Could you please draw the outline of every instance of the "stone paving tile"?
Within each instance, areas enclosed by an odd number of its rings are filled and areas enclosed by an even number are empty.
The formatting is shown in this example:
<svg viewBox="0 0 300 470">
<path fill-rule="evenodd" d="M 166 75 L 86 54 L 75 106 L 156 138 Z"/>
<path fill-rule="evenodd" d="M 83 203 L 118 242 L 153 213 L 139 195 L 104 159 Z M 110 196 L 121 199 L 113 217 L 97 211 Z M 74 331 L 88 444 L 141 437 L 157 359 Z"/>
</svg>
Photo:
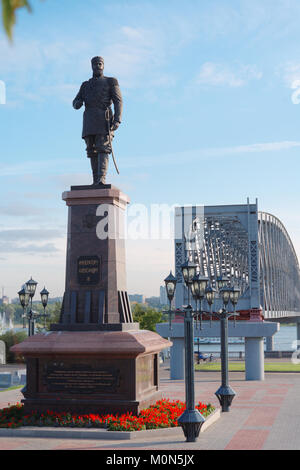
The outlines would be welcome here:
<svg viewBox="0 0 300 470">
<path fill-rule="evenodd" d="M 267 394 L 263 399 L 256 403 L 271 405 L 270 404 L 274 405 L 278 405 L 282 404 L 285 399 L 285 395 L 275 395 L 273 396 L 269 394 Z"/>
<path fill-rule="evenodd" d="M 87 441 L 87 442 L 75 440 L 71 441 L 69 440 L 65 440 L 58 445 L 57 446 L 54 442 L 53 445 L 52 450 L 105 450 L 105 447 L 103 447 L 103 440 L 100 445 L 98 441 Z"/>
<path fill-rule="evenodd" d="M 237 432 L 233 438 L 225 448 L 225 450 L 261 450 L 267 437 L 269 433 L 269 430 L 261 430 L 253 429 L 255 430 L 246 429 L 242 429 Z"/>
<path fill-rule="evenodd" d="M 0 409 L 16 403 L 21 401 L 23 397 L 22 393 L 21 393 L 20 389 L 15 389 L 13 390 L 0 392 Z"/>
<path fill-rule="evenodd" d="M 10 449 L 39 450 L 60 449 L 81 450 L 85 449 L 102 450 L 144 450 L 203 450 L 240 449 L 300 449 L 300 374 L 266 374 L 264 382 L 244 381 L 244 373 L 231 373 L 229 382 L 237 394 L 233 402 L 230 412 L 222 414 L 221 418 L 201 435 L 196 443 L 186 443 L 183 434 L 171 439 L 167 437 L 154 441 L 149 439 L 129 441 L 108 441 L 71 439 L 48 439 L 0 438 L 0 450 Z M 195 374 L 195 392 L 196 400 L 218 404 L 217 399 L 214 394 L 220 384 L 220 373 Z M 169 371 L 161 370 L 161 388 L 165 397 L 185 400 L 185 387 L 183 381 L 172 381 L 168 379 Z M 0 393 L 0 408 L 20 401 L 22 397 L 20 390 Z"/>
<path fill-rule="evenodd" d="M 235 397 L 239 399 L 238 400 L 242 401 L 244 400 L 249 401 L 253 399 L 257 392 L 257 390 L 255 389 L 245 390 L 239 392 L 237 397 Z"/>
<path fill-rule="evenodd" d="M 21 439 L 23 440 L 8 438 L 0 438 L 0 450 L 11 450 L 20 449 L 18 448 L 26 443 L 26 440 Z"/>
<path fill-rule="evenodd" d="M 268 394 L 279 395 L 284 395 L 289 391 L 290 387 L 272 387 L 268 387 Z"/>
<path fill-rule="evenodd" d="M 257 403 L 262 401 L 265 397 L 267 392 L 268 392 L 266 388 L 261 389 L 260 387 L 260 389 L 256 389 L 256 392 L 254 396 L 253 397 L 253 401 Z"/>
<path fill-rule="evenodd" d="M 263 447 L 266 450 L 300 450 L 300 408 L 299 404 L 300 396 L 299 380 L 297 386 L 296 386 L 288 391 L 285 401 L 281 405 L 278 414 L 270 430 L 270 433 Z"/>
<path fill-rule="evenodd" d="M 263 426 L 267 427 L 268 426 L 272 426 L 276 418 L 279 411 L 279 407 L 270 407 L 272 406 L 264 408 L 259 407 L 255 407 L 248 418 L 244 424 L 245 427 L 256 426 Z"/>
</svg>

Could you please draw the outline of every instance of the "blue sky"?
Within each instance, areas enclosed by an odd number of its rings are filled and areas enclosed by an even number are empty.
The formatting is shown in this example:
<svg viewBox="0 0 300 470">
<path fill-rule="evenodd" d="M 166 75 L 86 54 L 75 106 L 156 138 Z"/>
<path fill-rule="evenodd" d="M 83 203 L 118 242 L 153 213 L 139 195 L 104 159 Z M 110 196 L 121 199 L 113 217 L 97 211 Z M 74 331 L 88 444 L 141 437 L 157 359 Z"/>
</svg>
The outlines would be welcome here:
<svg viewBox="0 0 300 470">
<path fill-rule="evenodd" d="M 9 44 L 1 29 L 0 38 L 0 79 L 6 86 L 6 104 L 0 104 L 0 217 L 0 256 L 1 266 L 0 287 L 5 285 L 5 293 L 13 298 L 24 281 L 32 275 L 41 284 L 45 284 L 53 296 L 62 295 L 64 288 L 67 211 L 60 195 L 71 184 L 90 183 L 90 169 L 81 135 L 82 110 L 75 112 L 71 103 L 82 82 L 91 76 L 90 60 L 95 54 L 105 57 L 105 75 L 118 77 L 124 100 L 123 121 L 116 135 L 114 146 L 121 173 L 118 177 L 110 164 L 109 180 L 129 194 L 133 204 L 227 204 L 258 200 L 260 209 L 274 214 L 285 224 L 299 256 L 300 250 L 299 182 L 300 136 L 298 94 L 300 87 L 300 2 L 296 0 L 154 0 L 150 1 L 80 0 L 31 1 L 34 13 L 18 12 L 13 45 Z M 173 264 L 172 240 L 129 240 L 127 244 L 128 291 L 158 296 L 159 286 Z"/>
</svg>

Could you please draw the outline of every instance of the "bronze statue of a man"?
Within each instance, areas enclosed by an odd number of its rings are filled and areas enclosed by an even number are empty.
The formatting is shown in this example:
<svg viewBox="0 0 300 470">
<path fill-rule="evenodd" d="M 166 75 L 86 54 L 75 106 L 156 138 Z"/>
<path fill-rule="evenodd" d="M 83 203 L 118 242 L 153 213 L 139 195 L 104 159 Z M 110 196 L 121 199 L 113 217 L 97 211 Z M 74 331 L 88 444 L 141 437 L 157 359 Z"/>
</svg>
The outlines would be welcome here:
<svg viewBox="0 0 300 470">
<path fill-rule="evenodd" d="M 104 61 L 102 57 L 93 57 L 91 62 L 93 73 L 93 77 L 87 81 L 83 82 L 78 93 L 73 101 L 73 108 L 80 109 L 85 103 L 85 109 L 83 117 L 83 124 L 82 137 L 86 143 L 87 157 L 90 158 L 93 175 L 93 184 L 98 185 L 105 184 L 109 156 L 112 152 L 111 141 L 114 135 L 114 131 L 118 128 L 121 122 L 122 110 L 122 97 L 118 82 L 115 78 L 107 77 L 103 76 L 104 66 Z M 114 106 L 114 115 L 111 108 L 112 103 Z"/>
</svg>

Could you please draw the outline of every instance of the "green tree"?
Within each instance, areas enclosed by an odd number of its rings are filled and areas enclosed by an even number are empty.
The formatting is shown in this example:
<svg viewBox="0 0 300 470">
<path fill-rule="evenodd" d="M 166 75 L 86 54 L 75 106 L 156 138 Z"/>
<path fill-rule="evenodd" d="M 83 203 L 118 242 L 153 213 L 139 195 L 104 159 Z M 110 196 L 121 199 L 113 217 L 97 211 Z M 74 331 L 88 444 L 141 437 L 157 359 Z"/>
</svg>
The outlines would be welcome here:
<svg viewBox="0 0 300 470">
<path fill-rule="evenodd" d="M 153 308 L 149 307 L 139 304 L 135 304 L 133 310 L 133 320 L 139 323 L 141 329 L 145 330 L 156 331 L 155 324 L 163 322 L 163 316 L 161 312 Z"/>
<path fill-rule="evenodd" d="M 25 331 L 21 331 L 16 333 L 14 331 L 10 330 L 4 334 L 0 336 L 0 340 L 4 341 L 6 348 L 6 363 L 24 362 L 24 361 L 23 357 L 15 355 L 15 354 L 10 351 L 10 348 L 14 345 L 23 341 L 27 338 L 27 334 Z"/>
<path fill-rule="evenodd" d="M 4 29 L 9 39 L 12 40 L 13 32 L 13 28 L 15 24 L 16 20 L 16 10 L 25 6 L 30 13 L 31 11 L 31 6 L 27 0 L 1 0 L 2 8 L 2 20 Z"/>
<path fill-rule="evenodd" d="M 52 323 L 58 323 L 59 321 L 62 303 L 60 302 L 55 302 L 53 303 L 49 303 L 46 308 L 46 314 L 48 315 L 46 318 L 46 330 L 49 330 Z M 34 304 L 32 309 L 40 314 L 44 314 L 44 309 L 41 303 L 37 304 Z M 37 332 L 39 329 L 43 329 L 44 325 L 44 321 L 43 317 L 42 317 L 37 320 Z"/>
<path fill-rule="evenodd" d="M 15 325 L 18 324 L 22 324 L 23 320 L 22 315 L 23 317 L 23 309 L 21 305 L 17 304 L 11 304 L 9 305 L 13 305 L 14 311 L 13 321 Z"/>
<path fill-rule="evenodd" d="M 14 314 L 15 310 L 13 305 L 11 304 L 5 304 L 1 306 L 1 312 L 5 312 L 8 319 L 11 318 L 13 319 L 14 318 Z"/>
</svg>

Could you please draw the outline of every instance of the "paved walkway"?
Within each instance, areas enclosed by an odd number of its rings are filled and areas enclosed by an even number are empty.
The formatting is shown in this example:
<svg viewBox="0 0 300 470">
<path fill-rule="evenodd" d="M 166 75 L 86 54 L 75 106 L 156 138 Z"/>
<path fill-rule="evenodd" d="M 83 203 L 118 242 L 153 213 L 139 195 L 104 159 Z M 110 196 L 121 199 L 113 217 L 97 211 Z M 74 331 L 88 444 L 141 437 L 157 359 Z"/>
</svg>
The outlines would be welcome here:
<svg viewBox="0 0 300 470">
<path fill-rule="evenodd" d="M 243 373 L 231 372 L 230 377 L 230 384 L 237 394 L 233 402 L 230 412 L 222 414 L 221 418 L 199 437 L 197 443 L 186 443 L 183 434 L 172 438 L 168 437 L 151 440 L 140 439 L 129 441 L 108 441 L 71 439 L 11 438 L 0 438 L 0 449 L 31 450 L 56 450 L 60 449 L 81 450 L 153 450 L 241 450 L 300 450 L 300 374 L 294 373 L 268 373 L 264 382 L 250 381 L 245 382 Z M 214 394 L 220 383 L 220 373 L 210 372 L 196 372 L 195 379 L 196 400 L 217 405 L 217 400 Z M 185 400 L 184 382 L 180 380 L 170 380 L 167 366 L 163 365 L 161 369 L 161 388 L 165 397 Z M 0 408 L 21 400 L 22 396 L 19 390 L 0 393 Z"/>
</svg>

